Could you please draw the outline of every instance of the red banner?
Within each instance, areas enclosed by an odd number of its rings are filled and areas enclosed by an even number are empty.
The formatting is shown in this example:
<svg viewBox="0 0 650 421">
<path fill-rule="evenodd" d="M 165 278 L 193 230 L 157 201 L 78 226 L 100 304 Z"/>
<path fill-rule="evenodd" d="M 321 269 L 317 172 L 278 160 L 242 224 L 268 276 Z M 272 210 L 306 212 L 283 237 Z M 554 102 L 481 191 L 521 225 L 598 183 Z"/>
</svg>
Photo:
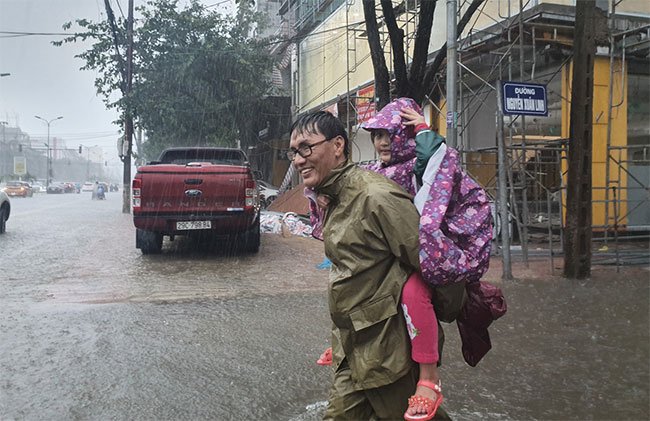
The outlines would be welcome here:
<svg viewBox="0 0 650 421">
<path fill-rule="evenodd" d="M 356 105 L 357 115 L 357 124 L 360 124 L 366 121 L 374 115 L 376 111 L 375 107 L 374 92 L 375 94 L 374 85 L 372 85 L 357 91 Z"/>
</svg>

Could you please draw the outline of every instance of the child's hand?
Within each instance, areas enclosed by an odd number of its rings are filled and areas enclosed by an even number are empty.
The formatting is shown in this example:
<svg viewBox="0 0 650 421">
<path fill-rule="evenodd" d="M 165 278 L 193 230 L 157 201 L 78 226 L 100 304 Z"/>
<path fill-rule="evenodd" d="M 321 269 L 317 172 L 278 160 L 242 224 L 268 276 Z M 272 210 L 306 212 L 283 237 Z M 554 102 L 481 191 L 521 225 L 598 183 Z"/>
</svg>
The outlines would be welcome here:
<svg viewBox="0 0 650 421">
<path fill-rule="evenodd" d="M 421 124 L 426 124 L 424 116 L 420 114 L 412 108 L 401 108 L 400 115 L 404 121 L 403 122 L 404 125 L 408 126 L 410 125 L 414 127 Z"/>
</svg>

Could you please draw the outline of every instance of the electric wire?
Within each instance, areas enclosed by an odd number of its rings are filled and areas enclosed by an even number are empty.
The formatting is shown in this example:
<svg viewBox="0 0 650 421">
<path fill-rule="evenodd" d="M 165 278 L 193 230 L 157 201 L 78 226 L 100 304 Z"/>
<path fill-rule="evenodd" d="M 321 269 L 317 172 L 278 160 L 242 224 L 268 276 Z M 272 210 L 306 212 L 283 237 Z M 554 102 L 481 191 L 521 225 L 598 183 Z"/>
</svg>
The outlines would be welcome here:
<svg viewBox="0 0 650 421">
<path fill-rule="evenodd" d="M 300 42 L 307 38 L 313 37 L 314 36 L 326 34 L 340 30 L 346 30 L 353 26 L 357 26 L 363 23 L 363 21 L 359 21 L 321 31 L 313 32 L 309 33 L 309 34 L 297 35 L 291 37 L 269 40 L 265 42 L 259 42 L 258 45 L 263 46 L 269 46 L 287 44 Z M 21 31 L 6 31 L 0 30 L 0 38 L 2 38 L 6 35 L 11 37 L 34 36 L 63 36 L 68 37 L 72 36 L 76 37 L 87 36 L 94 36 L 99 34 L 91 32 L 80 32 L 76 33 L 60 32 L 43 32 Z M 209 51 L 214 51 L 211 49 L 202 48 L 194 48 L 194 50 Z M 230 51 L 228 50 L 213 50 L 216 51 Z M 186 47 L 192 51 L 193 47 Z M 191 54 L 189 53 L 177 53 L 180 54 Z"/>
<path fill-rule="evenodd" d="M 120 13 L 123 19 L 127 19 L 126 18 L 123 11 L 120 3 L 119 0 L 115 0 L 115 4 L 116 3 L 118 8 L 120 11 Z"/>
</svg>

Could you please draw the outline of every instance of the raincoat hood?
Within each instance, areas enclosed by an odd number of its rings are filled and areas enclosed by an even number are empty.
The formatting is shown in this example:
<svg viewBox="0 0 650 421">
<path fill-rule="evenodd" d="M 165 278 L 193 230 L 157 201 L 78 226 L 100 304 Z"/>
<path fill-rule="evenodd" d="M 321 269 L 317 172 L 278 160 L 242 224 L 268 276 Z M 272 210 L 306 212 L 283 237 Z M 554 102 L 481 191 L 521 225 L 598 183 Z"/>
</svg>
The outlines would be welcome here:
<svg viewBox="0 0 650 421">
<path fill-rule="evenodd" d="M 415 158 L 415 132 L 413 126 L 405 126 L 400 115 L 401 108 L 411 108 L 422 114 L 420 106 L 411 98 L 398 98 L 388 104 L 372 118 L 362 124 L 362 128 L 369 131 L 373 129 L 384 129 L 388 131 L 391 139 L 391 161 L 386 165 L 392 165 L 405 162 Z"/>
</svg>

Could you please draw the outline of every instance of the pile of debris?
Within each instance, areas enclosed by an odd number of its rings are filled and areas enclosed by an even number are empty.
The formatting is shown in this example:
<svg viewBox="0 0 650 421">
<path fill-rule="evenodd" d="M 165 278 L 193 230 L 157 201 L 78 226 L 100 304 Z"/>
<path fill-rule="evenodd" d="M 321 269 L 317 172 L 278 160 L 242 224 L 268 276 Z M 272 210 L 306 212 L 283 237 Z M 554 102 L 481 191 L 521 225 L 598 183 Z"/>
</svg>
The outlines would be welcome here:
<svg viewBox="0 0 650 421">
<path fill-rule="evenodd" d="M 308 200 L 304 195 L 304 184 L 299 185 L 285 192 L 276 198 L 266 211 L 262 211 L 260 222 L 261 232 L 281 234 L 285 236 L 293 235 L 305 237 L 311 237 L 312 228 L 309 222 L 309 205 Z"/>
</svg>

